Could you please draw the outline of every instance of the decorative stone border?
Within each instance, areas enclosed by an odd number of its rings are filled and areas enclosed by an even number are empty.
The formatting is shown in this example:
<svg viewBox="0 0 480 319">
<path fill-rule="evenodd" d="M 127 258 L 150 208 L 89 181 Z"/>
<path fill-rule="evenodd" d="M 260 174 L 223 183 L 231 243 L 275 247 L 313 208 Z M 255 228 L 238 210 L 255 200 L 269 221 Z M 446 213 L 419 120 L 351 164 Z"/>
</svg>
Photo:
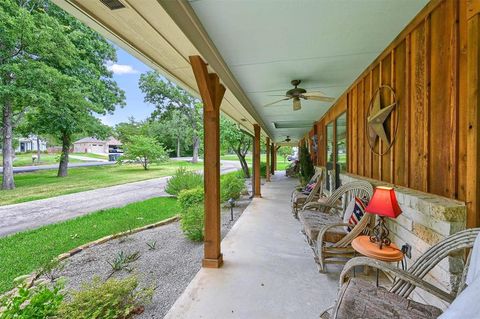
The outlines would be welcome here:
<svg viewBox="0 0 480 319">
<path fill-rule="evenodd" d="M 111 240 L 134 234 L 145 230 L 152 229 L 168 224 L 178 221 L 181 218 L 177 215 L 174 216 L 159 222 L 143 226 L 135 229 L 122 232 L 111 235 L 106 236 L 99 239 L 77 247 L 65 253 L 58 255 L 55 259 L 59 261 L 62 261 L 72 256 L 81 252 L 86 249 L 105 243 Z M 27 288 L 31 288 L 35 282 L 38 278 L 40 274 L 34 272 L 27 275 L 23 275 L 18 277 L 14 279 L 14 282 L 19 282 L 23 281 L 27 283 Z M 10 295 L 16 292 L 17 288 L 11 290 L 4 293 L 0 295 L 0 299 L 5 296 Z"/>
</svg>

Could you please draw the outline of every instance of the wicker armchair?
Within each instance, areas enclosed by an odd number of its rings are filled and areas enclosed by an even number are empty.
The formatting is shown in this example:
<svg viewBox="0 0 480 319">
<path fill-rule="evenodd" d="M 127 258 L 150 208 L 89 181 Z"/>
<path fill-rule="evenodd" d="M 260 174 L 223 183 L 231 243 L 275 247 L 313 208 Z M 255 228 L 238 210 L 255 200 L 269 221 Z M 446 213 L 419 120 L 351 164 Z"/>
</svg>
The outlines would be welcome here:
<svg viewBox="0 0 480 319">
<path fill-rule="evenodd" d="M 319 316 L 324 319 L 331 318 L 341 319 L 346 318 L 403 318 L 410 319 L 429 318 L 437 318 L 443 311 L 430 305 L 426 305 L 407 299 L 415 288 L 424 290 L 450 304 L 465 287 L 465 280 L 470 260 L 470 255 L 466 259 L 465 266 L 459 287 L 456 291 L 449 293 L 424 280 L 424 278 L 439 262 L 453 253 L 472 248 L 476 238 L 480 232 L 480 228 L 466 229 L 448 237 L 430 248 L 406 271 L 397 268 L 390 264 L 365 257 L 352 258 L 345 266 L 340 277 L 341 288 L 336 303 Z M 377 268 L 392 275 L 396 278 L 392 286 L 388 291 L 373 284 L 357 278 L 346 279 L 351 270 L 357 266 L 367 266 Z"/>
<path fill-rule="evenodd" d="M 299 212 L 299 218 L 303 225 L 303 230 L 309 243 L 314 251 L 315 259 L 318 264 L 320 272 L 325 272 L 327 263 L 344 263 L 350 258 L 354 256 L 354 251 L 350 243 L 359 235 L 368 233 L 371 225 L 374 220 L 374 216 L 366 213 L 357 225 L 351 225 L 343 222 L 343 216 L 346 208 L 351 199 L 355 197 L 370 199 L 373 193 L 373 188 L 370 183 L 362 181 L 356 181 L 343 185 L 333 192 L 331 196 L 321 199 L 316 202 L 311 202 L 304 205 L 303 210 Z M 345 231 L 346 225 L 353 229 L 349 232 Z"/>
<path fill-rule="evenodd" d="M 324 188 L 325 176 L 324 170 L 320 168 L 316 172 L 312 179 L 315 180 L 315 185 L 308 195 L 304 194 L 300 191 L 295 191 L 292 193 L 292 197 L 291 201 L 292 205 L 292 213 L 294 217 L 298 219 L 298 210 L 302 208 L 305 204 L 317 200 L 322 196 Z"/>
</svg>

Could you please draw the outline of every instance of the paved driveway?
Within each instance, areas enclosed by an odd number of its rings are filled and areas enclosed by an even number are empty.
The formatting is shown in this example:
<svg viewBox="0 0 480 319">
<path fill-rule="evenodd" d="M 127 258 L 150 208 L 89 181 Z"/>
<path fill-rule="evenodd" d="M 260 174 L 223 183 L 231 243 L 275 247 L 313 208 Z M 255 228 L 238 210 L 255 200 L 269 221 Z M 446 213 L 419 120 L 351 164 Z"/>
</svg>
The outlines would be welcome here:
<svg viewBox="0 0 480 319">
<path fill-rule="evenodd" d="M 21 231 L 38 227 L 70 219 L 79 216 L 104 209 L 124 206 L 130 203 L 145 200 L 150 198 L 169 195 L 164 192 L 166 183 L 169 177 L 163 177 L 149 180 L 108 187 L 84 192 L 66 195 L 45 199 L 23 203 L 5 206 L 0 206 L 0 236 L 4 236 Z M 225 173 L 236 170 L 240 168 L 240 163 L 233 161 L 222 161 L 221 172 Z"/>
</svg>

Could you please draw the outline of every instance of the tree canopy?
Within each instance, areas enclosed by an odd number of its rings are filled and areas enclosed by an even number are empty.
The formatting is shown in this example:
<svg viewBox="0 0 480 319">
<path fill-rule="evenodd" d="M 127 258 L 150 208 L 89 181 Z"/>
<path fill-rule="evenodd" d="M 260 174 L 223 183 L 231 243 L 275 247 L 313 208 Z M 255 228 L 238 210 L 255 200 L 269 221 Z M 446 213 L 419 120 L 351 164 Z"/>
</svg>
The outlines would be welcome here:
<svg viewBox="0 0 480 319">
<path fill-rule="evenodd" d="M 250 176 L 248 165 L 245 158 L 252 145 L 252 137 L 247 134 L 241 130 L 236 124 L 225 116 L 221 116 L 220 123 L 220 137 L 221 143 L 223 148 L 234 152 L 238 157 L 242 167 L 245 177 L 249 178 Z"/>
<path fill-rule="evenodd" d="M 168 132 L 168 136 L 173 137 L 177 143 L 177 149 L 180 150 L 179 144 L 189 141 L 193 149 L 193 157 L 192 162 L 197 162 L 201 141 L 203 127 L 202 122 L 202 104 L 200 100 L 194 97 L 186 91 L 164 78 L 156 72 L 148 72 L 141 75 L 139 82 L 139 87 L 145 95 L 145 101 L 154 105 L 156 109 L 151 116 L 151 120 L 163 123 L 161 129 Z"/>
<path fill-rule="evenodd" d="M 136 161 L 140 162 L 145 170 L 147 170 L 149 165 L 153 162 L 159 162 L 166 161 L 168 158 L 167 152 L 162 145 L 158 143 L 155 139 L 147 136 L 138 135 L 134 135 L 124 146 L 124 155 L 121 157 L 124 159 Z"/>
</svg>

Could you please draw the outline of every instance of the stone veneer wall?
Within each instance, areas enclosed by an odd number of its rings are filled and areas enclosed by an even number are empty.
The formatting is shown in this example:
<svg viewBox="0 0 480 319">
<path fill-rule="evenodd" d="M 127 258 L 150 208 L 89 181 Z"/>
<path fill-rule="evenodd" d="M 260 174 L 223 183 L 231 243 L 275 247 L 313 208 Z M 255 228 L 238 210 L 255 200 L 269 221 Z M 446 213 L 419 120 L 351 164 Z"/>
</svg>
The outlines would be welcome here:
<svg viewBox="0 0 480 319">
<path fill-rule="evenodd" d="M 394 220 L 388 220 L 388 227 L 391 233 L 390 238 L 399 248 L 406 243 L 412 245 L 412 258 L 406 260 L 409 266 L 430 247 L 444 238 L 466 228 L 466 208 L 465 203 L 455 200 L 402 187 L 395 187 L 397 198 L 403 213 Z M 447 257 L 425 277 L 427 281 L 439 287 L 451 291 L 456 288 L 464 267 L 462 255 Z M 443 309 L 448 305 L 435 297 L 417 288 L 412 295 L 412 298 L 424 303 L 431 304 Z M 394 186 L 386 183 L 350 174 L 340 174 L 341 184 L 357 180 L 367 180 L 375 186 L 383 185 Z"/>
</svg>

